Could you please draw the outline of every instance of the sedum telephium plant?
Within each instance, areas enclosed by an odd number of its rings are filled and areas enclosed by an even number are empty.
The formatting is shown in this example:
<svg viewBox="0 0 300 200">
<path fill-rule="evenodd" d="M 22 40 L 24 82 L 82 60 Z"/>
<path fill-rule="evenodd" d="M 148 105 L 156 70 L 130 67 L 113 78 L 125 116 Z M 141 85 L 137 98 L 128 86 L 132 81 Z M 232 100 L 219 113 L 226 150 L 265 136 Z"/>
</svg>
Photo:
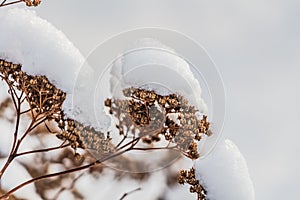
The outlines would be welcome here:
<svg viewBox="0 0 300 200">
<path fill-rule="evenodd" d="M 197 150 L 197 141 L 200 141 L 204 134 L 208 135 L 212 134 L 209 129 L 210 124 L 205 115 L 200 119 L 196 116 L 197 110 L 194 106 L 190 105 L 184 97 L 178 94 L 160 95 L 154 91 L 131 87 L 123 90 L 124 99 L 119 99 L 111 98 L 102 103 L 108 108 L 108 112 L 115 120 L 115 126 L 120 139 L 118 144 L 114 144 L 109 133 L 103 133 L 90 126 L 87 126 L 73 119 L 67 117 L 62 109 L 62 105 L 66 97 L 66 93 L 58 88 L 49 81 L 46 76 L 35 76 L 28 74 L 22 70 L 22 66 L 5 60 L 0 59 L 0 77 L 8 86 L 11 99 L 16 112 L 15 129 L 13 135 L 13 143 L 6 162 L 0 172 L 0 180 L 3 184 L 2 176 L 13 161 L 18 157 L 33 154 L 58 150 L 63 151 L 67 149 L 73 149 L 73 157 L 78 158 L 86 156 L 77 154 L 77 149 L 92 150 L 97 153 L 97 158 L 89 159 L 89 162 L 82 162 L 78 165 L 60 172 L 47 174 L 48 173 L 40 174 L 25 182 L 21 183 L 9 191 L 3 191 L 0 185 L 0 199 L 7 199 L 16 191 L 29 184 L 36 183 L 42 180 L 61 176 L 86 169 L 91 169 L 101 165 L 104 161 L 117 160 L 123 156 L 126 152 L 137 150 L 158 150 L 165 149 L 176 150 L 192 160 L 199 158 L 199 153 Z M 23 152 L 20 152 L 20 147 L 26 137 L 43 125 L 50 134 L 55 134 L 57 138 L 61 140 L 61 146 L 45 148 Z M 178 178 L 178 182 L 182 184 L 186 183 L 191 185 L 190 192 L 197 193 L 198 200 L 206 200 L 206 191 L 195 177 L 195 169 L 191 168 L 190 171 L 180 171 Z M 30 123 L 24 132 L 20 134 L 20 125 L 23 115 L 30 115 Z M 163 139 L 168 145 L 161 147 L 152 145 L 158 142 Z M 143 149 L 137 145 L 141 143 L 148 146 Z M 54 127 L 55 131 L 52 131 L 49 124 Z"/>
</svg>

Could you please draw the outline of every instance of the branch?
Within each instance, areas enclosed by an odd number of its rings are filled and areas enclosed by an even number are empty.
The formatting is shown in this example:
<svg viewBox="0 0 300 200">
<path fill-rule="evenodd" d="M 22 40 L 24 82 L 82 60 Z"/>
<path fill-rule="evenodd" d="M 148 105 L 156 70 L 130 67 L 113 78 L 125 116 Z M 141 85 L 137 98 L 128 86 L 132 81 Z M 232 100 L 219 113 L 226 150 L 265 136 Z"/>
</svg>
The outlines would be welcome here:
<svg viewBox="0 0 300 200">
<path fill-rule="evenodd" d="M 2 7 L 10 5 L 19 3 L 24 2 L 24 0 L 20 0 L 7 3 L 6 4 L 6 0 L 4 0 L 0 5 L 0 7 Z"/>
<path fill-rule="evenodd" d="M 77 181 L 77 180 L 81 178 L 84 174 L 83 173 L 81 174 L 74 179 L 73 180 L 70 186 L 68 187 L 63 187 L 56 193 L 52 199 L 54 200 L 58 199 L 59 195 L 66 190 L 70 190 L 74 188 L 75 184 Z"/>
<path fill-rule="evenodd" d="M 17 151 L 15 151 L 18 146 L 17 142 L 17 138 L 20 122 L 20 101 L 18 101 L 19 104 L 17 105 L 14 98 L 13 99 L 16 107 L 17 117 L 17 118 L 15 126 L 14 136 L 13 140 L 13 144 L 7 160 L 5 164 L 2 168 L 0 172 L 0 179 L 1 179 L 3 174 L 7 168 L 13 160 L 14 158 L 14 153 Z M 11 94 L 12 96 L 13 97 L 13 94 Z"/>
<path fill-rule="evenodd" d="M 71 169 L 55 173 L 45 175 L 34 178 L 24 182 L 12 189 L 5 194 L 1 196 L 0 195 L 0 200 L 4 200 L 6 199 L 12 194 L 18 190 L 24 187 L 29 184 L 34 183 L 41 180 L 53 177 L 71 173 L 87 169 L 89 168 L 100 164 L 107 160 L 114 158 L 127 152 L 131 150 L 133 148 L 131 147 L 127 149 L 113 154 L 103 158 L 95 161 L 89 164 L 83 165 L 85 166 L 78 167 Z"/>
<path fill-rule="evenodd" d="M 7 0 L 5 0 L 0 4 L 1 7 L 6 1 Z"/>
</svg>

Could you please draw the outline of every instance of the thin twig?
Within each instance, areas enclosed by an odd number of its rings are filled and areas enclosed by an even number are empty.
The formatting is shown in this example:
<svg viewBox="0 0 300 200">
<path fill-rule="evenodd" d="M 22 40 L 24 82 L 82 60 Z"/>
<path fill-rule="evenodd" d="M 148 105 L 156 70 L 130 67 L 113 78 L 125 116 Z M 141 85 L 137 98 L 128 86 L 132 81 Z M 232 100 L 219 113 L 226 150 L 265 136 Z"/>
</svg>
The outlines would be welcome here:
<svg viewBox="0 0 300 200">
<path fill-rule="evenodd" d="M 69 146 L 70 146 L 70 144 L 66 144 L 64 145 L 60 145 L 56 147 L 47 148 L 43 149 L 33 150 L 20 153 L 15 154 L 14 158 L 15 156 L 15 158 L 21 156 L 35 153 L 46 152 L 60 149 L 65 148 Z"/>
<path fill-rule="evenodd" d="M 5 3 L 1 2 L 4 3 L 0 5 L 0 7 L 2 7 L 14 4 L 24 2 L 24 0 L 20 0 L 12 2 L 6 3 L 5 5 L 6 0 L 3 2 Z"/>
<path fill-rule="evenodd" d="M 157 147 L 143 148 L 139 148 L 137 147 L 131 149 L 133 150 L 148 151 L 149 150 L 177 150 L 176 147 L 177 149 L 177 144 L 176 146 L 168 147 Z"/>
<path fill-rule="evenodd" d="M 58 134 L 60 132 L 55 132 L 51 130 L 49 126 L 47 124 L 45 120 L 44 123 L 44 124 L 46 128 L 49 132 L 50 133 L 54 134 Z M 65 141 L 64 140 L 64 142 L 65 142 Z"/>
<path fill-rule="evenodd" d="M 117 144 L 115 148 L 118 149 L 118 147 L 127 139 L 127 135 L 128 134 L 124 135 L 121 141 Z"/>
<path fill-rule="evenodd" d="M 83 173 L 81 174 L 74 179 L 73 180 L 70 186 L 68 187 L 63 187 L 56 193 L 52 199 L 54 200 L 58 199 L 59 195 L 66 190 L 70 190 L 74 188 L 75 184 L 77 181 L 78 180 L 85 174 Z"/>
<path fill-rule="evenodd" d="M 32 109 L 30 109 L 20 112 L 20 115 L 22 115 L 30 111 Z"/>
<path fill-rule="evenodd" d="M 16 105 L 17 120 L 16 121 L 14 134 L 12 135 L 14 135 L 13 142 L 10 153 L 9 154 L 8 158 L 6 162 L 2 168 L 0 172 L 0 180 L 5 171 L 13 160 L 14 158 L 14 152 L 16 152 L 16 149 L 18 145 L 17 142 L 17 140 L 20 122 L 20 102 L 19 105 Z M 13 94 L 12 95 L 13 97 Z"/>
<path fill-rule="evenodd" d="M 6 199 L 12 194 L 16 191 L 24 187 L 29 184 L 34 183 L 41 180 L 53 177 L 71 173 L 79 171 L 84 170 L 102 163 L 107 160 L 114 158 L 123 154 L 131 150 L 132 149 L 131 145 L 129 148 L 122 151 L 118 152 L 115 153 L 102 158 L 103 159 L 99 159 L 89 164 L 71 169 L 55 173 L 43 175 L 29 180 L 22 183 L 9 191 L 5 194 L 1 196 L 0 195 L 0 200 L 4 200 Z M 130 144 L 131 144 L 131 142 L 127 143 Z"/>
<path fill-rule="evenodd" d="M 0 5 L 1 6 L 8 0 L 4 0 Z"/>
<path fill-rule="evenodd" d="M 125 144 L 117 149 L 117 151 L 120 151 L 121 149 L 125 149 L 124 148 L 137 142 L 141 139 L 139 138 L 140 137 L 136 138 Z M 133 148 L 132 145 L 131 148 Z"/>
<path fill-rule="evenodd" d="M 17 118 L 15 131 L 14 136 L 14 140 L 11 151 L 7 160 L 7 161 L 3 167 L 0 172 L 0 180 L 3 174 L 6 170 L 10 164 L 14 159 L 22 142 L 26 136 L 31 130 L 32 127 L 35 122 L 34 123 L 34 118 L 31 122 L 28 128 L 25 132 L 21 139 L 17 140 L 18 131 L 19 127 L 20 119 L 20 106 L 18 106 L 17 109 Z"/>
<path fill-rule="evenodd" d="M 35 125 L 30 128 L 29 131 L 30 132 L 36 128 L 36 127 L 40 125 L 46 121 L 47 121 L 47 118 L 45 117 L 43 118 L 42 118 L 38 121 L 35 122 Z M 25 134 L 23 137 L 26 136 Z"/>
<path fill-rule="evenodd" d="M 35 121 L 33 118 L 29 126 L 23 135 L 18 141 L 19 145 L 18 145 L 15 151 L 15 154 L 17 152 L 19 147 L 18 146 L 20 146 L 21 143 L 28 134 L 32 131 L 32 130 L 33 125 L 34 127 Z"/>
<path fill-rule="evenodd" d="M 13 90 L 14 90 L 12 86 L 8 81 L 6 78 L 5 80 L 9 87 L 9 94 L 10 94 L 14 104 L 16 111 L 18 108 L 17 103 L 15 98 Z"/>
<path fill-rule="evenodd" d="M 126 152 L 127 151 L 123 151 L 104 158 L 100 160 L 98 160 L 92 163 L 79 167 L 63 171 L 55 173 L 45 175 L 34 178 L 22 183 L 6 193 L 5 195 L 0 196 L 0 199 L 3 200 L 7 198 L 16 191 L 22 188 L 27 185 L 44 179 L 53 177 L 62 175 L 79 171 L 90 168 L 91 167 L 101 163 L 109 159 L 113 158 L 122 154 Z"/>
<path fill-rule="evenodd" d="M 133 193 L 141 190 L 140 186 L 139 188 L 137 188 L 129 192 L 124 193 L 124 195 L 119 199 L 122 200 L 127 196 Z"/>
</svg>

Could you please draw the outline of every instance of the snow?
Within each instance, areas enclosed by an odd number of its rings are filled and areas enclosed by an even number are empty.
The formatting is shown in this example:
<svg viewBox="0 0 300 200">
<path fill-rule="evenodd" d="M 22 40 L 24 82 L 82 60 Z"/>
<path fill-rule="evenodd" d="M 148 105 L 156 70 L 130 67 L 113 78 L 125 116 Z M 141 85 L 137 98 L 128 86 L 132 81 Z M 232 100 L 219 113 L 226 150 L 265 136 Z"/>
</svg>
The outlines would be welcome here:
<svg viewBox="0 0 300 200">
<path fill-rule="evenodd" d="M 72 95 L 77 76 L 84 61 L 83 57 L 65 35 L 48 22 L 40 18 L 32 11 L 17 8 L 12 10 L 2 9 L 0 15 L 0 25 L 3 29 L 0 33 L 0 58 L 23 64 L 23 69 L 30 74 L 46 75 L 58 87 L 67 92 L 67 99 L 63 106 L 70 116 L 74 114 L 70 109 L 73 99 Z M 138 40 L 127 49 L 125 53 L 116 61 L 111 70 L 111 91 L 114 95 L 118 95 L 122 88 L 129 85 L 140 86 L 151 83 L 150 87 L 161 93 L 177 92 L 182 94 L 202 112 L 206 112 L 207 108 L 201 96 L 201 87 L 193 75 L 187 62 L 183 59 L 176 55 L 175 51 L 165 46 L 156 40 L 148 38 Z M 224 140 L 218 144 L 214 151 L 204 159 L 194 162 L 199 178 L 208 191 L 209 200 L 226 200 L 237 199 L 250 200 L 254 199 L 254 191 L 245 160 L 235 145 L 229 140 Z M 166 178 L 163 170 L 153 172 L 147 181 L 141 182 L 130 179 L 116 180 L 112 171 L 106 171 L 98 180 L 85 175 L 77 181 L 76 186 L 89 199 L 93 199 L 97 196 L 103 199 L 118 199 L 125 193 L 140 187 L 143 189 L 130 195 L 125 199 L 157 199 L 166 189 Z M 14 162 L 4 175 L 2 185 L 6 189 L 10 189 L 24 180 L 30 179 L 30 175 L 18 162 Z M 91 82 L 80 84 L 76 89 L 82 92 L 76 101 L 76 105 L 82 113 L 79 119 L 88 118 L 92 108 L 87 101 L 90 90 L 84 90 Z M 34 185 L 30 185 L 16 192 L 17 196 L 29 199 L 39 199 L 34 190 Z M 0 140 L 0 152 L 8 153 L 6 146 L 11 142 L 7 136 Z M 0 125 L 1 131 L 10 132 L 14 128 L 3 121 Z M 186 200 L 182 191 L 178 190 L 181 195 L 167 194 L 168 198 L 173 199 L 179 197 Z M 4 100 L 5 92 L 0 89 L 0 100 Z M 61 165 L 52 166 L 51 171 L 59 170 Z M 4 163 L 5 159 L 0 159 L 0 166 Z M 85 77 L 93 72 L 87 71 Z M 24 148 L 31 147 L 30 142 Z M 37 145 L 37 140 L 31 144 Z"/>
<path fill-rule="evenodd" d="M 226 139 L 219 142 L 213 152 L 204 159 L 195 161 L 194 165 L 196 169 L 196 176 L 206 188 L 208 193 L 208 200 L 230 200 L 234 199 L 251 200 L 255 200 L 254 188 L 248 170 L 245 158 L 243 156 L 236 145 L 230 140 Z"/>
<path fill-rule="evenodd" d="M 201 95 L 202 91 L 198 81 L 193 74 L 188 63 L 184 59 L 177 55 L 175 51 L 155 39 L 149 38 L 142 38 L 137 40 L 132 45 L 131 43 L 121 56 L 118 57 L 111 69 L 111 93 L 116 97 L 121 97 L 120 92 L 123 88 L 132 86 L 139 87 L 144 87 L 148 89 L 152 89 L 161 94 L 178 93 L 185 96 L 191 104 L 196 106 L 202 114 L 207 112 L 207 107 Z"/>
<path fill-rule="evenodd" d="M 45 20 L 38 17 L 34 11 L 27 10 L 27 9 L 14 8 L 9 10 L 3 9 L 0 13 L 0 27 L 3 27 L 0 32 L 0 58 L 17 63 L 21 63 L 25 72 L 35 75 L 45 75 L 59 88 L 66 92 L 67 92 L 67 98 L 63 106 L 67 112 L 72 104 L 72 97 L 71 95 L 76 78 L 84 59 L 77 48 L 73 45 L 61 31 L 57 29 L 51 24 Z"/>
</svg>

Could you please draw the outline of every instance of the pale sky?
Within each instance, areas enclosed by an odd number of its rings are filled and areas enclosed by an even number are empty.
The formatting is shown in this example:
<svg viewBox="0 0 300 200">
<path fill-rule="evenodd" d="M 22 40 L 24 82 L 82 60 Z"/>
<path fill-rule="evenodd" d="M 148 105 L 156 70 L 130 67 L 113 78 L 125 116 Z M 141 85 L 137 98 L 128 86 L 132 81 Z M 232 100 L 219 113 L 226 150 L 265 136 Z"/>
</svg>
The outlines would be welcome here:
<svg viewBox="0 0 300 200">
<path fill-rule="evenodd" d="M 67 36 L 84 55 L 88 55 L 96 46 L 113 35 L 136 28 L 149 27 L 158 27 L 172 29 L 183 33 L 191 37 L 204 46 L 217 65 L 223 78 L 226 90 L 227 104 L 226 109 L 227 113 L 223 132 L 224 136 L 233 140 L 246 158 L 251 176 L 254 183 L 257 200 L 275 199 L 300 199 L 300 192 L 298 188 L 300 175 L 300 161 L 297 154 L 300 150 L 299 140 L 300 136 L 300 92 L 299 88 L 300 82 L 299 76 L 300 72 L 299 60 L 300 56 L 300 1 L 294 0 L 228 0 L 202 1 L 191 0 L 187 1 L 179 0 L 110 0 L 104 1 L 44 0 L 40 7 L 34 8 L 38 14 L 64 32 Z"/>
</svg>

